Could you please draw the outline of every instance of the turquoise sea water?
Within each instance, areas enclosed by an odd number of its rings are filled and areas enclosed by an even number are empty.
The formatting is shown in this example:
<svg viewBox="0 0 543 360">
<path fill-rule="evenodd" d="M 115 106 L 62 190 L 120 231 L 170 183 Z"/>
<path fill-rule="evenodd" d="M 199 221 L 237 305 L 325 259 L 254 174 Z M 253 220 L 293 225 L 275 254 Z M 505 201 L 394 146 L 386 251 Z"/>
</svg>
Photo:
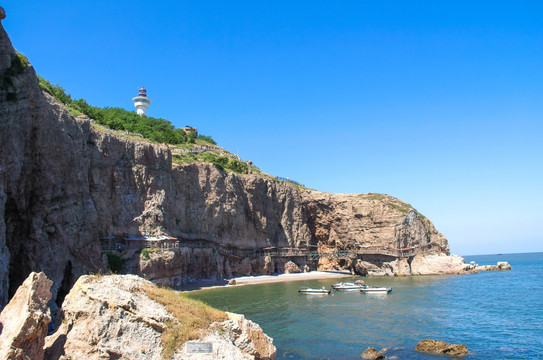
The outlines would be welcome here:
<svg viewBox="0 0 543 360">
<path fill-rule="evenodd" d="M 274 341 L 279 359 L 360 359 L 360 354 L 369 346 L 379 349 L 385 347 L 390 349 L 386 356 L 396 355 L 400 359 L 444 359 L 444 357 L 419 354 L 413 350 L 419 340 L 428 338 L 466 344 L 471 353 L 466 359 L 543 359 L 543 253 L 466 256 L 466 261 L 475 261 L 480 264 L 494 264 L 498 261 L 508 261 L 513 267 L 512 271 L 485 272 L 465 275 L 376 278 L 363 278 L 367 284 L 393 287 L 390 295 L 367 295 L 357 292 L 318 296 L 299 295 L 297 291 L 301 286 L 328 287 L 337 279 L 303 281 L 214 289 L 196 292 L 190 295 L 223 310 L 245 314 L 247 318 L 257 322 Z"/>
</svg>

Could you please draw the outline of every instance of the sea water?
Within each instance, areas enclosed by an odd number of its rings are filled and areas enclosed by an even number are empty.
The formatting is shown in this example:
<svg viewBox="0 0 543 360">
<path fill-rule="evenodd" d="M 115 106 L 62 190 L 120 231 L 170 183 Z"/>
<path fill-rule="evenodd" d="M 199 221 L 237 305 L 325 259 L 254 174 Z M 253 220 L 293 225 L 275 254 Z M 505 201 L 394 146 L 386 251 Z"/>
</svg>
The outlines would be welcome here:
<svg viewBox="0 0 543 360">
<path fill-rule="evenodd" d="M 511 271 L 482 272 L 475 274 L 436 276 L 362 278 L 368 285 L 393 287 L 389 295 L 364 294 L 357 292 L 333 292 L 329 295 L 302 295 L 297 292 L 302 287 L 328 287 L 339 279 L 300 281 L 213 289 L 195 292 L 190 295 L 220 309 L 243 314 L 260 325 L 266 334 L 274 339 L 278 359 L 360 359 L 360 355 L 367 347 L 388 348 L 387 356 L 396 356 L 400 359 L 445 359 L 441 356 L 419 354 L 413 350 L 420 339 L 431 339 L 466 344 L 471 354 L 465 359 L 543 359 L 543 253 L 466 256 L 466 261 L 474 261 L 480 264 L 494 264 L 498 261 L 507 261 L 513 266 Z M 352 281 L 358 279 L 351 277 L 342 280 Z"/>
</svg>

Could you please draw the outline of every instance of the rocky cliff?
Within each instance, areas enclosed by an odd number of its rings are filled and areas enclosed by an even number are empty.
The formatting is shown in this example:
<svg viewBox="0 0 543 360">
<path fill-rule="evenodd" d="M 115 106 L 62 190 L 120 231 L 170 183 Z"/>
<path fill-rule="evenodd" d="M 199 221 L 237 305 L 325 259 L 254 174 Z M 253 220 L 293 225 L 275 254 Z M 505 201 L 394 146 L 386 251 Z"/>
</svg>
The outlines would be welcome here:
<svg viewBox="0 0 543 360">
<path fill-rule="evenodd" d="M 289 258 L 267 255 L 252 257 L 228 256 L 219 249 L 306 248 L 323 252 L 341 249 L 360 254 L 354 257 L 321 257 L 319 261 L 309 263 L 310 268 L 349 268 L 360 273 L 411 274 L 411 261 L 416 254 L 449 254 L 447 240 L 434 228 L 433 224 L 410 206 L 390 196 L 375 194 L 329 194 L 295 187 L 288 183 L 270 180 L 255 176 L 227 173 L 209 164 L 200 163 L 172 167 L 171 154 L 166 146 L 121 138 L 95 127 L 89 119 L 72 117 L 61 103 L 40 89 L 33 67 L 14 50 L 4 29 L 0 25 L 0 307 L 4 305 L 31 271 L 43 271 L 53 282 L 52 290 L 53 298 L 59 306 L 79 275 L 107 269 L 101 253 L 100 237 L 109 235 L 163 234 L 209 244 L 207 248 L 182 248 L 167 256 L 147 260 L 135 254 L 127 266 L 132 271 L 171 285 L 199 277 L 221 277 L 237 274 L 269 273 L 282 270 Z M 307 265 L 304 257 L 299 257 L 297 265 Z M 409 253 L 400 259 L 398 253 L 407 249 Z"/>
</svg>

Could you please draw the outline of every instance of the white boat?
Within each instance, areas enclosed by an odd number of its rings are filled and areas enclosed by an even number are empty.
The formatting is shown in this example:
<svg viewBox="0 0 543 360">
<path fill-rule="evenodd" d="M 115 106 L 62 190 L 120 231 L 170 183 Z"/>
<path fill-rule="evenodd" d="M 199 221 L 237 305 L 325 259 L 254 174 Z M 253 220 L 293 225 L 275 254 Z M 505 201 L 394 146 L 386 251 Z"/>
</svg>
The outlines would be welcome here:
<svg viewBox="0 0 543 360">
<path fill-rule="evenodd" d="M 365 287 L 360 289 L 361 292 L 371 294 L 387 294 L 391 292 L 392 288 L 388 287 L 373 287 L 367 286 Z"/>
<path fill-rule="evenodd" d="M 309 295 L 328 295 L 332 291 L 323 287 L 321 289 L 309 288 L 303 288 L 298 291 L 299 293 Z"/>
<path fill-rule="evenodd" d="M 341 282 L 331 285 L 334 290 L 341 291 L 357 291 L 367 286 L 363 284 L 363 281 L 358 281 L 354 283 L 346 282 Z"/>
</svg>

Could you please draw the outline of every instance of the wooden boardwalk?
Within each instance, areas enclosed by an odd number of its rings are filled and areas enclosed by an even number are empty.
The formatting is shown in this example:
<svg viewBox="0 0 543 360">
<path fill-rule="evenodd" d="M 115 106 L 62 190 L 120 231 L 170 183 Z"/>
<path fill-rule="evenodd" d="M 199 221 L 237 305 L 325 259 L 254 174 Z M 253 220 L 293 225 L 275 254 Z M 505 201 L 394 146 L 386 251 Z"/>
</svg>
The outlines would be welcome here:
<svg viewBox="0 0 543 360">
<path fill-rule="evenodd" d="M 316 261 L 321 258 L 336 259 L 351 259 L 362 258 L 368 255 L 386 256 L 396 258 L 404 258 L 412 256 L 428 247 L 428 245 L 420 247 L 403 249 L 361 246 L 357 249 L 317 250 L 302 248 L 282 248 L 272 247 L 253 249 L 245 249 L 228 246 L 205 240 L 195 240 L 177 239 L 172 241 L 163 242 L 159 245 L 149 242 L 144 245 L 139 244 L 121 243 L 102 245 L 102 252 L 120 251 L 132 249 L 157 248 L 174 251 L 181 251 L 186 248 L 195 249 L 210 249 L 215 251 L 221 255 L 238 259 L 263 257 L 268 256 L 278 258 L 296 258 L 305 257 L 307 261 Z"/>
</svg>

